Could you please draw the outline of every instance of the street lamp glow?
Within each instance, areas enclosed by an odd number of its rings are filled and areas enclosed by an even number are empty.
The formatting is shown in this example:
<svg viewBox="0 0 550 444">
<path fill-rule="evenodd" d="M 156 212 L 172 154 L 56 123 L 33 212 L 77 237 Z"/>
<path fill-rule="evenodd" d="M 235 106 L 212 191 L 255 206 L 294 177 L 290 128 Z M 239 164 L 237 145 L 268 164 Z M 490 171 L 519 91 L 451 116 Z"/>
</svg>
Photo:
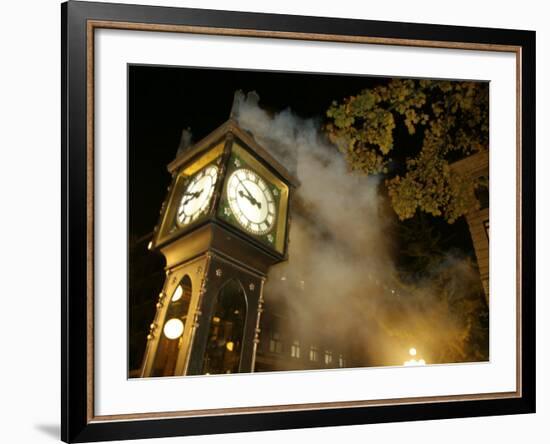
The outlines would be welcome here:
<svg viewBox="0 0 550 444">
<path fill-rule="evenodd" d="M 412 358 L 411 359 L 404 362 L 404 366 L 421 366 L 426 365 L 426 361 L 423 359 L 418 359 L 418 360 L 414 358 L 417 355 L 417 349 L 413 347 L 408 350 L 409 354 Z"/>
</svg>

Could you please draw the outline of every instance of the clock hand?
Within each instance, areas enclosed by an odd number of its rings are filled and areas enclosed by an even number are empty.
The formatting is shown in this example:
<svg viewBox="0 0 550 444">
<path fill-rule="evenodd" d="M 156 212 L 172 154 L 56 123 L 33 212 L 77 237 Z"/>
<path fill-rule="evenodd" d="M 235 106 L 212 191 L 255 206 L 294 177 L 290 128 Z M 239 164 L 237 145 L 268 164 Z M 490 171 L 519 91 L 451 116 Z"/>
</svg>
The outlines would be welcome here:
<svg viewBox="0 0 550 444">
<path fill-rule="evenodd" d="M 200 192 L 201 194 L 203 190 L 201 188 L 201 190 L 194 192 L 186 192 L 182 195 L 184 196 L 188 196 L 188 195 L 197 197 L 196 196 L 200 195 Z"/>
<path fill-rule="evenodd" d="M 258 206 L 261 210 L 261 203 L 256 200 L 253 196 L 252 194 L 247 188 L 243 182 L 239 179 L 238 179 L 241 184 L 245 190 L 247 192 L 248 196 L 244 196 L 244 195 L 241 190 L 239 193 L 242 196 L 240 197 L 247 197 L 248 199 L 252 204 Z"/>
<path fill-rule="evenodd" d="M 184 196 L 191 196 L 183 202 L 183 205 L 185 205 L 190 201 L 198 197 L 199 197 L 203 190 L 204 189 L 199 190 L 199 191 L 191 193 L 184 193 L 183 197 Z"/>
<path fill-rule="evenodd" d="M 261 208 L 261 203 L 257 201 L 251 196 L 247 195 L 240 190 L 239 193 L 240 196 L 245 198 L 249 200 L 250 201 L 252 205 L 258 206 L 258 208 Z"/>
</svg>

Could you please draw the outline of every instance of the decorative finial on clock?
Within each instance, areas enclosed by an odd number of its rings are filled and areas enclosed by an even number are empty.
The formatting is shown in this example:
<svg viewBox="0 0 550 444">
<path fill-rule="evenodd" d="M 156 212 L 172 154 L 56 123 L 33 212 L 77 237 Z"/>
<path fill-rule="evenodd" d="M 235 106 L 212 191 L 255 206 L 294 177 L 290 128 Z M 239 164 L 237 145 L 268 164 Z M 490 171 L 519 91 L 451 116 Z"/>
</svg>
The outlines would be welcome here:
<svg viewBox="0 0 550 444">
<path fill-rule="evenodd" d="M 234 96 L 232 105 L 230 113 L 230 119 L 233 120 L 237 120 L 238 118 L 239 110 L 243 102 L 244 102 L 246 98 L 244 92 L 241 90 L 236 90 L 234 94 Z"/>
<path fill-rule="evenodd" d="M 188 127 L 183 129 L 181 135 L 180 139 L 180 143 L 179 143 L 176 156 L 177 156 L 186 150 L 192 143 L 192 133 L 190 127 Z"/>
</svg>

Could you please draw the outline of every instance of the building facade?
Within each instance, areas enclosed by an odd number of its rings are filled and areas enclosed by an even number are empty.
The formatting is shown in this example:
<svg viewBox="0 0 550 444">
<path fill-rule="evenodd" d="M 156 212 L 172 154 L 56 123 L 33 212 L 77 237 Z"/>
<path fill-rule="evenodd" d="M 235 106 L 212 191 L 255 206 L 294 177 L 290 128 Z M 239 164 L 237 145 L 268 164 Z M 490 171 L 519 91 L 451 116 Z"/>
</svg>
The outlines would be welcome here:
<svg viewBox="0 0 550 444">
<path fill-rule="evenodd" d="M 486 300 L 489 304 L 489 242 L 490 238 L 489 223 L 489 151 L 482 151 L 453 163 L 451 167 L 453 170 L 466 177 L 473 179 L 480 180 L 480 186 L 477 188 L 476 193 L 480 207 L 469 212 L 465 215 L 470 230 Z"/>
</svg>

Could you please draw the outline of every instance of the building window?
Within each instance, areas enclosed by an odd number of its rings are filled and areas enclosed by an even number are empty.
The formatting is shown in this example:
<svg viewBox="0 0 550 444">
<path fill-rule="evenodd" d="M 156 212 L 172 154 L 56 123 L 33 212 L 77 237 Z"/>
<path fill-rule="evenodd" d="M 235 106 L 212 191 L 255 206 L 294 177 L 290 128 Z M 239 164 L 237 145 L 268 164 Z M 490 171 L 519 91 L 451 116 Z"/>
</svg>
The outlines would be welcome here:
<svg viewBox="0 0 550 444">
<path fill-rule="evenodd" d="M 271 332 L 271 335 L 269 345 L 269 351 L 273 353 L 281 353 L 282 351 L 282 342 L 280 338 L 280 336 L 278 332 Z"/>
<path fill-rule="evenodd" d="M 328 350 L 326 350 L 324 355 L 324 359 L 325 365 L 329 365 L 332 364 L 333 356 L 332 351 Z"/>
<path fill-rule="evenodd" d="M 341 368 L 345 367 L 346 362 L 345 361 L 344 357 L 341 353 L 339 356 L 339 367 Z"/>
<path fill-rule="evenodd" d="M 318 351 L 317 347 L 313 346 L 310 347 L 309 356 L 309 360 L 315 362 L 318 360 Z"/>
<path fill-rule="evenodd" d="M 291 346 L 291 357 L 296 358 L 300 358 L 300 344 L 299 340 L 294 340 Z"/>
</svg>

